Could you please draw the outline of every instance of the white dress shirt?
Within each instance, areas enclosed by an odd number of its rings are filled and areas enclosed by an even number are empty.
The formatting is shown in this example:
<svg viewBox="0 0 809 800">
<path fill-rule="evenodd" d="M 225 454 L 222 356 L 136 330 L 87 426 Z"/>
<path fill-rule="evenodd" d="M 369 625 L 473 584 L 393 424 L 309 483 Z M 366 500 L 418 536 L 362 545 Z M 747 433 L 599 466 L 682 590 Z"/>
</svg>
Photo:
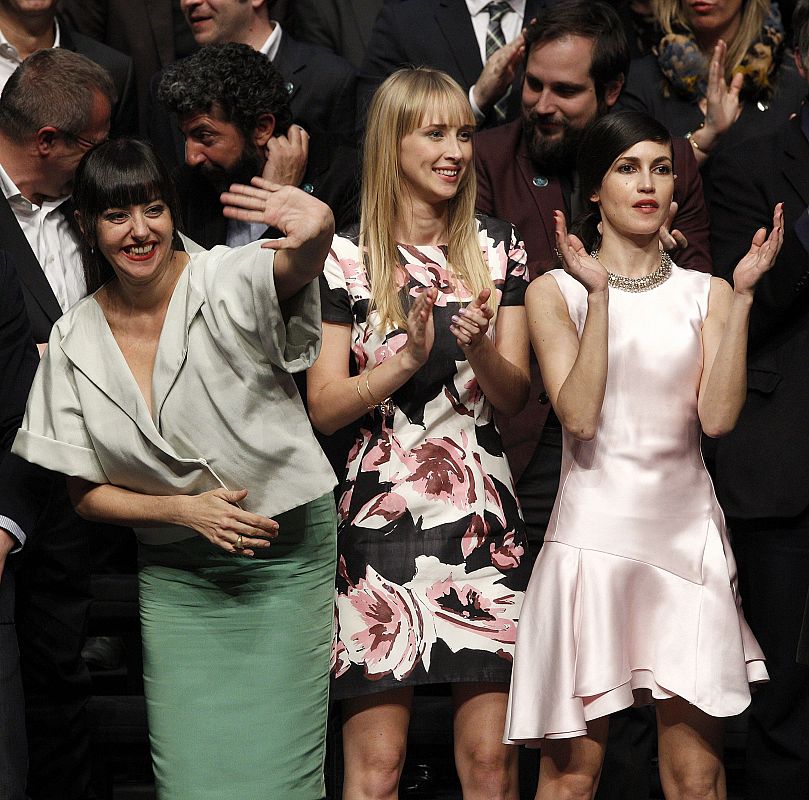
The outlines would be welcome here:
<svg viewBox="0 0 809 800">
<path fill-rule="evenodd" d="M 16 69 L 22 62 L 22 58 L 17 50 L 6 38 L 0 29 L 0 92 L 10 77 Z M 60 47 L 60 31 L 58 21 L 54 20 L 55 30 L 55 38 L 53 47 Z"/>
<path fill-rule="evenodd" d="M 78 248 L 78 239 L 67 219 L 59 209 L 66 198 L 43 202 L 42 206 L 36 206 L 24 196 L 0 164 L 0 186 L 6 199 L 45 275 L 61 308 L 65 311 L 86 295 L 86 284 Z"/>
</svg>

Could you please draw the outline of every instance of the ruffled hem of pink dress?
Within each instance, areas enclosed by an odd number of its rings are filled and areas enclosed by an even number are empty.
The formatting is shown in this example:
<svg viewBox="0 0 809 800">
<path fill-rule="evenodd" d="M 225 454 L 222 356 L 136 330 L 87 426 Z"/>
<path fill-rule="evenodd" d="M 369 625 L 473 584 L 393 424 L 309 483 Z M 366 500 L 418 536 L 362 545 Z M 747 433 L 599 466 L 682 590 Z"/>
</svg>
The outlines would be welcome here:
<svg viewBox="0 0 809 800">
<path fill-rule="evenodd" d="M 763 654 L 743 616 L 736 586 L 735 563 L 722 533 L 711 523 L 703 556 L 702 581 L 698 583 L 642 561 L 552 541 L 543 545 L 525 598 L 520 619 L 504 741 L 537 746 L 543 738 L 569 738 L 586 734 L 587 722 L 631 706 L 679 696 L 713 717 L 738 715 L 750 703 L 750 685 L 768 680 Z"/>
</svg>

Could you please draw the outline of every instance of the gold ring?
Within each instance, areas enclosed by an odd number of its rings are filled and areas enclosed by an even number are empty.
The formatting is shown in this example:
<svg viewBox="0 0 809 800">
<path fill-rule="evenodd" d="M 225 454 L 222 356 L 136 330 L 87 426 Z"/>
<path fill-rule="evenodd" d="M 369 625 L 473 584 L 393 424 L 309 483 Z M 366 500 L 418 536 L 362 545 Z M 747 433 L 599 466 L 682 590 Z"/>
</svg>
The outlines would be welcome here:
<svg viewBox="0 0 809 800">
<path fill-rule="evenodd" d="M 237 550 L 242 550 L 244 549 L 243 538 L 241 534 L 240 533 L 237 537 L 236 544 L 235 542 L 234 548 Z"/>
</svg>

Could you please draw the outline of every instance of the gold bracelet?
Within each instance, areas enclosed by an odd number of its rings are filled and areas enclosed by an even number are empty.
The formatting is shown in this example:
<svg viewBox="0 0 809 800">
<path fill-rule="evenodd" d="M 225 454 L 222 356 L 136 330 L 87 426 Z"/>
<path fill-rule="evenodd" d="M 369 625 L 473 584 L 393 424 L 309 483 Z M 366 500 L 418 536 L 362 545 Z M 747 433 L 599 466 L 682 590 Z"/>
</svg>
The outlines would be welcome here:
<svg viewBox="0 0 809 800">
<path fill-rule="evenodd" d="M 369 381 L 370 375 L 373 370 L 369 370 L 366 374 L 365 384 L 365 388 L 368 395 L 374 403 L 374 405 L 367 406 L 369 410 L 378 409 L 383 416 L 389 417 L 394 415 L 395 411 L 395 405 L 392 399 L 388 397 L 381 401 L 378 401 L 370 388 Z"/>
<path fill-rule="evenodd" d="M 707 155 L 709 151 L 699 145 L 699 144 L 694 138 L 694 134 L 703 129 L 704 123 L 697 128 L 693 131 L 690 131 L 685 134 L 685 138 L 691 145 L 695 150 L 703 153 Z"/>
<path fill-rule="evenodd" d="M 356 387 L 357 393 L 361 401 L 366 407 L 370 412 L 376 408 L 376 405 L 369 405 L 366 399 L 362 397 L 360 389 L 361 377 L 355 385 Z"/>
</svg>

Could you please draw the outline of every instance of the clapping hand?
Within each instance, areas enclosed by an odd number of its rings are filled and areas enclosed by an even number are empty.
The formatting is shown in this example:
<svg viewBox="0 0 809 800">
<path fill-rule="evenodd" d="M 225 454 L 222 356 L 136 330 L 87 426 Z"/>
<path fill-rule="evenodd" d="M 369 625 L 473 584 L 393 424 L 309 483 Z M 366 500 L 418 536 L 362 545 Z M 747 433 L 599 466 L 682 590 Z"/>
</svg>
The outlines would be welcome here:
<svg viewBox="0 0 809 800">
<path fill-rule="evenodd" d="M 764 273 L 768 271 L 774 264 L 783 242 L 783 203 L 778 203 L 775 207 L 773 215 L 773 227 L 768 237 L 766 228 L 761 228 L 754 234 L 749 251 L 739 262 L 734 271 L 733 276 L 734 289 L 736 293 L 752 295 L 756 285 Z"/>
<path fill-rule="evenodd" d="M 581 241 L 574 234 L 568 234 L 564 214 L 558 210 L 554 212 L 556 243 L 564 270 L 583 285 L 590 294 L 608 290 L 608 273 L 601 263 L 587 252 Z"/>
<path fill-rule="evenodd" d="M 407 320 L 407 341 L 403 349 L 405 353 L 412 361 L 413 371 L 423 366 L 428 358 L 434 342 L 434 331 L 433 308 L 438 292 L 437 287 L 430 287 L 420 291 L 411 305 Z"/>
<path fill-rule="evenodd" d="M 737 120 L 741 112 L 742 106 L 739 99 L 739 95 L 743 84 L 744 77 L 742 73 L 736 73 L 733 77 L 729 87 L 725 80 L 724 75 L 727 46 L 725 42 L 720 39 L 715 46 L 709 66 L 707 91 L 702 109 L 705 116 L 704 128 L 716 138 L 722 136 Z"/>
<path fill-rule="evenodd" d="M 490 321 L 493 317 L 494 313 L 487 302 L 491 295 L 491 289 L 486 288 L 482 290 L 476 298 L 464 308 L 459 309 L 458 314 L 453 316 L 450 330 L 455 337 L 458 345 L 465 353 L 474 350 L 481 344 L 487 333 Z"/>
<path fill-rule="evenodd" d="M 514 79 L 516 72 L 524 57 L 525 51 L 524 38 L 522 32 L 513 40 L 497 50 L 486 62 L 482 71 L 475 84 L 473 91 L 474 99 L 480 109 L 485 112 L 501 99 Z"/>
<path fill-rule="evenodd" d="M 261 247 L 279 250 L 296 249 L 312 241 L 326 237 L 330 241 L 334 231 L 334 216 L 327 205 L 309 194 L 291 186 L 283 186 L 255 176 L 249 185 L 233 184 L 229 191 L 221 194 L 220 199 L 224 207 L 223 212 L 226 217 L 243 221 L 261 223 L 278 229 L 285 235 L 281 238 L 265 241 Z"/>
</svg>

